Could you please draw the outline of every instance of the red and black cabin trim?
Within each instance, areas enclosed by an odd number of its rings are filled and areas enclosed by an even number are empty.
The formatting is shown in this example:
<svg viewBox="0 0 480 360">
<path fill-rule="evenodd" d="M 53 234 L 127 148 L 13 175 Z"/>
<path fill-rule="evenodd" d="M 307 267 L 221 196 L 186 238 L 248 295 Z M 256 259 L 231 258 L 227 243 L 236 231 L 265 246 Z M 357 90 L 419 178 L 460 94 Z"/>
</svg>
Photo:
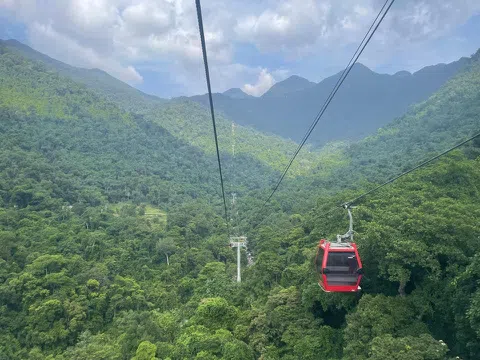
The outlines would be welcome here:
<svg viewBox="0 0 480 360">
<path fill-rule="evenodd" d="M 361 260 L 355 243 L 335 243 L 322 239 L 319 243 L 315 260 L 315 265 L 320 287 L 327 292 L 357 292 L 360 288 L 360 283 L 363 272 Z"/>
</svg>

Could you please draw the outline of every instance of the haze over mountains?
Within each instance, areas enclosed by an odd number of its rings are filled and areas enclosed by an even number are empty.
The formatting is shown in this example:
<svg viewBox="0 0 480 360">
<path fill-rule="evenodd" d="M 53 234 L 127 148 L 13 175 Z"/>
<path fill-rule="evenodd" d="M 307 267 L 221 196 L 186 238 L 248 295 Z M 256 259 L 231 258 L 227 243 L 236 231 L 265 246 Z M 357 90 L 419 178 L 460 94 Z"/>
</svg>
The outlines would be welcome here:
<svg viewBox="0 0 480 360">
<path fill-rule="evenodd" d="M 309 139 L 310 143 L 320 146 L 332 141 L 353 141 L 361 139 L 405 113 L 411 105 L 425 100 L 468 63 L 468 58 L 464 57 L 452 63 L 428 66 L 412 74 L 407 71 L 400 71 L 393 75 L 379 74 L 360 64 L 355 65 L 326 112 Z M 341 72 L 316 83 L 295 75 L 273 85 L 266 93 L 259 97 L 250 96 L 238 88 L 233 88 L 221 93 L 214 93 L 214 102 L 217 112 L 228 120 L 268 133 L 299 142 L 317 114 L 341 74 Z M 166 104 L 180 104 L 187 100 L 200 104 L 208 109 L 208 94 L 173 99 L 173 102 L 144 93 L 98 69 L 86 69 L 74 67 L 51 58 L 15 40 L 0 40 L 1 44 L 27 58 L 40 61 L 53 70 L 85 85 L 128 111 L 134 111 L 148 116 L 163 109 Z"/>
<path fill-rule="evenodd" d="M 411 105 L 425 100 L 461 69 L 469 61 L 465 57 L 451 63 L 428 66 L 414 73 L 400 71 L 393 75 L 379 74 L 360 64 L 355 65 L 308 141 L 316 145 L 322 145 L 328 142 L 342 140 L 358 140 L 389 123 L 406 112 Z M 317 83 L 295 75 L 275 84 L 262 97 L 255 97 L 247 94 L 238 88 L 233 88 L 221 93 L 214 93 L 214 102 L 217 112 L 224 114 L 227 120 L 265 132 L 278 135 L 296 142 L 300 141 L 342 73 L 338 73 Z M 164 106 L 169 101 L 146 94 L 97 69 L 84 69 L 71 66 L 51 58 L 15 40 L 0 41 L 2 45 L 30 59 L 42 61 L 46 66 L 85 85 L 119 105 L 126 110 L 147 114 Z M 173 103 L 189 100 L 208 108 L 208 96 L 204 94 L 190 97 L 182 97 L 174 99 Z"/>
<path fill-rule="evenodd" d="M 86 93 L 85 97 L 91 98 L 92 92 L 101 100 L 100 104 L 107 103 L 117 109 L 112 112 L 126 111 L 126 116 L 132 113 L 165 130 L 180 142 L 189 144 L 211 156 L 216 151 L 212 140 L 211 117 L 208 109 L 188 99 L 170 101 L 146 94 L 97 69 L 84 69 L 71 66 L 46 56 L 15 40 L 0 41 L 0 54 L 4 53 L 11 63 L 5 63 L 2 78 L 3 87 L 0 87 L 0 105 L 6 104 L 10 107 L 14 104 L 27 110 L 31 107 L 36 109 L 38 115 L 46 115 L 55 107 L 60 112 L 74 117 L 77 111 L 90 112 L 96 115 L 100 112 L 97 108 L 99 100 L 94 101 L 88 108 L 83 105 L 77 93 L 71 93 L 72 86 L 65 80 L 71 80 Z M 264 165 L 279 170 L 283 168 L 285 163 L 294 151 L 297 145 L 278 136 L 268 136 L 254 129 L 237 126 L 235 130 L 236 137 L 243 140 L 236 143 L 235 150 L 239 165 L 242 158 L 245 165 L 252 160 L 260 162 L 254 166 L 250 164 L 248 169 L 259 169 Z M 231 156 L 233 138 L 230 121 L 219 115 L 217 121 L 218 134 L 223 156 Z M 305 151 L 300 154 L 301 164 L 296 164 L 292 169 L 292 173 L 308 171 L 315 165 L 318 155 Z M 33 61 L 30 71 L 27 75 L 21 61 Z M 254 176 L 249 176 L 243 172 L 249 184 L 255 183 Z M 46 79 L 38 83 L 38 77 Z M 16 65 L 22 69 L 17 73 Z"/>
<path fill-rule="evenodd" d="M 345 81 L 309 140 L 319 145 L 336 140 L 357 140 L 367 135 L 405 113 L 410 105 L 425 100 L 465 65 L 468 58 L 461 58 L 460 60 L 447 64 L 440 64 L 426 67 L 412 74 L 406 71 L 401 71 L 393 75 L 378 74 L 361 64 L 356 64 Z M 214 93 L 214 102 L 217 110 L 222 112 L 230 119 L 242 125 L 249 125 L 263 131 L 276 134 L 296 141 L 300 141 L 342 73 L 338 73 L 316 84 L 298 76 L 292 76 L 285 80 L 276 84 L 262 96 L 258 98 L 242 93 L 240 89 L 231 89 L 224 93 Z M 208 105 L 208 95 L 199 95 L 188 98 L 204 105 Z"/>
</svg>

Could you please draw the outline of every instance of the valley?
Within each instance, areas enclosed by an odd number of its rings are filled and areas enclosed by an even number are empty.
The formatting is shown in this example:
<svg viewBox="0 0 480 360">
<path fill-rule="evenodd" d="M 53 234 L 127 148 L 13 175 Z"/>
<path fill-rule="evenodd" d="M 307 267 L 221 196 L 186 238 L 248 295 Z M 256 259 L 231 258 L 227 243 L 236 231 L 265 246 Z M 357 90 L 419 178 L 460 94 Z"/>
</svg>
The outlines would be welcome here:
<svg viewBox="0 0 480 360">
<path fill-rule="evenodd" d="M 167 100 L 147 95 L 98 70 L 74 68 L 35 51 L 18 42 L 2 41 L 0 45 L 0 359 L 23 360 L 111 359 L 344 360 L 416 359 L 447 360 L 454 359 L 475 360 L 480 352 L 480 263 L 480 142 L 479 138 L 360 201 L 353 210 L 355 238 L 365 271 L 359 295 L 321 292 L 314 266 L 316 247 L 321 238 L 333 239 L 348 229 L 347 213 L 339 205 L 480 131 L 480 52 L 447 65 L 436 65 L 412 74 L 380 75 L 358 64 L 310 145 L 304 148 L 270 204 L 263 205 L 312 118 L 338 74 L 317 84 L 296 76 L 278 84 L 260 98 L 243 95 L 237 88 L 215 96 L 215 104 L 222 113 L 218 118 L 219 141 L 230 217 L 225 221 L 211 123 L 204 96 Z M 229 247 L 229 235 L 246 235 L 254 263 L 247 267 L 246 251 L 242 250 L 242 283 L 236 283 L 236 252 Z M 232 192 L 237 195 L 235 213 L 231 204 Z"/>
</svg>

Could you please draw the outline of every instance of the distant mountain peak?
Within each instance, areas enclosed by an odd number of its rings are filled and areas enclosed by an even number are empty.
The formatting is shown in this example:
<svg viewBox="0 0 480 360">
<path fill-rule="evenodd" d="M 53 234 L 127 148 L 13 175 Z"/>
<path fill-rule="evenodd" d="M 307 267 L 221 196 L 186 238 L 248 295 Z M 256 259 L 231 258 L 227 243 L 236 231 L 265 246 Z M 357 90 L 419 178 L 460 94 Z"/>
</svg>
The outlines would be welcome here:
<svg viewBox="0 0 480 360">
<path fill-rule="evenodd" d="M 228 90 L 224 92 L 223 91 L 223 95 L 227 96 L 234 99 L 242 99 L 251 97 L 251 96 L 242 91 L 240 88 L 232 88 Z"/>
<path fill-rule="evenodd" d="M 23 44 L 17 40 L 16 39 L 12 39 L 2 40 L 0 38 L 0 42 L 4 42 L 10 44 L 23 45 L 25 44 Z"/>
<path fill-rule="evenodd" d="M 463 68 L 468 59 L 462 60 L 453 63 L 429 67 L 411 74 L 405 71 L 398 72 L 394 75 L 377 73 L 361 63 L 356 63 L 351 70 L 346 81 L 332 102 L 322 121 L 321 131 L 317 130 L 309 140 L 312 143 L 320 145 L 339 140 L 357 140 L 386 125 L 394 119 L 403 115 L 413 104 L 425 101 L 447 81 Z M 317 115 L 320 108 L 343 72 L 338 72 L 315 84 L 302 77 L 295 75 L 275 84 L 262 97 L 251 97 L 243 99 L 235 99 L 219 93 L 215 100 L 215 107 L 232 121 L 300 142 L 309 123 Z M 208 107 L 208 96 L 200 95 L 191 99 Z"/>
<path fill-rule="evenodd" d="M 317 84 L 297 75 L 293 75 L 282 81 L 278 82 L 271 87 L 263 96 L 281 96 L 285 94 L 306 89 L 314 86 Z"/>
<path fill-rule="evenodd" d="M 354 64 L 354 67 L 358 69 L 363 69 L 373 72 L 369 67 L 361 63 L 358 62 Z"/>
<path fill-rule="evenodd" d="M 412 73 L 408 72 L 410 71 L 403 70 L 401 71 L 399 71 L 394 74 L 395 77 L 407 77 L 412 76 Z"/>
<path fill-rule="evenodd" d="M 302 77 L 297 75 L 291 75 L 291 76 L 284 80 L 282 81 L 288 82 L 297 81 L 301 81 L 305 83 L 311 83 L 310 81 L 305 78 Z"/>
</svg>

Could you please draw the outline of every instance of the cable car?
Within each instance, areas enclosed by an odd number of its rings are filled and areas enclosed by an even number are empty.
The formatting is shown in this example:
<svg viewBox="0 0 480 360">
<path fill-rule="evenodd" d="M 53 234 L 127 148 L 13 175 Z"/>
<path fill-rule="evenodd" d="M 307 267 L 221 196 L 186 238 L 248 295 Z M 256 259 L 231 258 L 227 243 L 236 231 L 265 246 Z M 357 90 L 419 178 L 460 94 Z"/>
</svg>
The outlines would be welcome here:
<svg viewBox="0 0 480 360">
<path fill-rule="evenodd" d="M 350 230 L 344 235 L 337 235 L 337 241 L 333 242 L 323 239 L 318 243 L 315 261 L 316 271 L 318 275 L 318 282 L 320 287 L 326 292 L 356 292 L 360 290 L 360 283 L 363 272 L 362 263 L 356 245 L 353 241 L 353 222 L 350 208 L 347 208 L 350 220 Z"/>
</svg>

